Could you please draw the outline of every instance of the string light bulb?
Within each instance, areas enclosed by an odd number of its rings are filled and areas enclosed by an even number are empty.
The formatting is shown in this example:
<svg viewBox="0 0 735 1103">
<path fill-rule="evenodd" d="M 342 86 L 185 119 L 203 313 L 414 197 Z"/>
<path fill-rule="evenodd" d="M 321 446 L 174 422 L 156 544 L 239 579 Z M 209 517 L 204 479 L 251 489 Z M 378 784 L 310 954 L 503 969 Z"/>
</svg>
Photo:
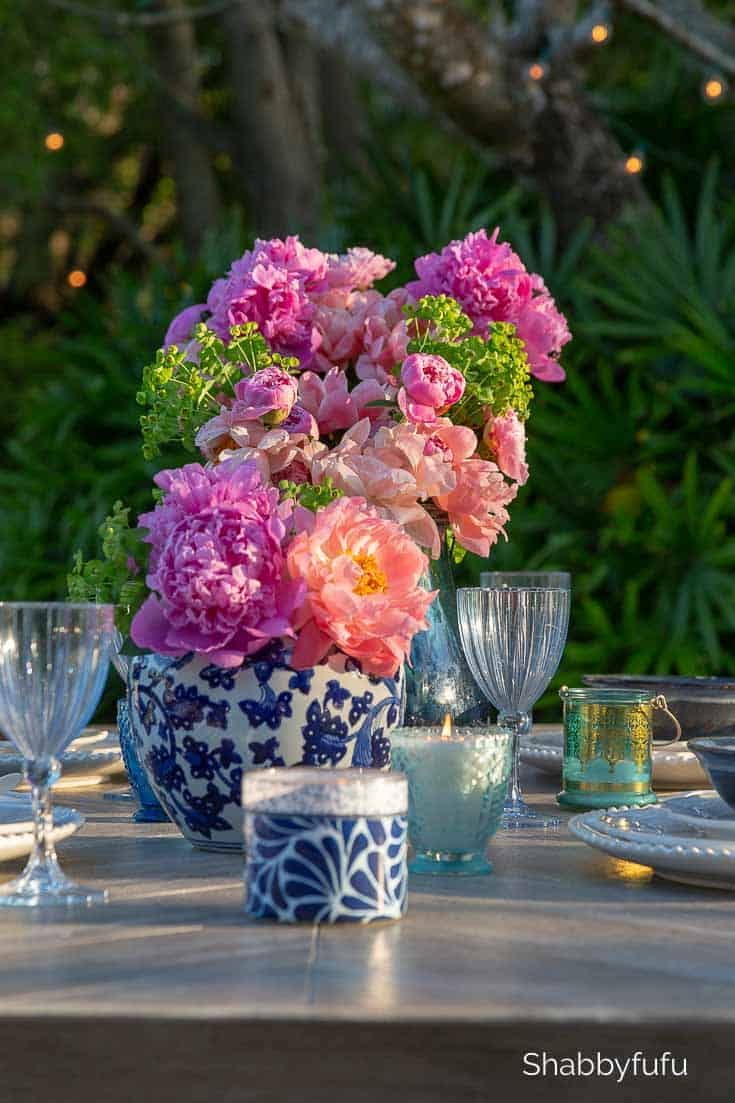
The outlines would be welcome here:
<svg viewBox="0 0 735 1103">
<path fill-rule="evenodd" d="M 601 45 L 605 43 L 609 40 L 611 32 L 611 28 L 608 23 L 600 22 L 593 25 L 590 32 L 590 37 L 593 43 L 597 45 Z"/>
<path fill-rule="evenodd" d="M 45 136 L 44 143 L 47 150 L 51 152 L 55 152 L 59 151 L 63 148 L 65 139 L 62 133 L 56 131 L 52 131 Z"/>
<path fill-rule="evenodd" d="M 85 286 L 87 282 L 87 275 L 82 269 L 74 269 L 67 274 L 67 284 L 74 289 L 79 289 Z"/>
<path fill-rule="evenodd" d="M 546 65 L 539 61 L 534 61 L 528 68 L 528 75 L 532 81 L 541 81 L 546 74 L 547 70 Z"/>
<path fill-rule="evenodd" d="M 625 171 L 630 175 L 639 175 L 645 170 L 645 158 L 641 150 L 635 150 L 627 156 L 624 165 Z"/>
<path fill-rule="evenodd" d="M 723 77 L 719 75 L 710 75 L 703 80 L 701 91 L 705 102 L 710 103 L 716 103 L 722 100 L 727 90 L 727 84 Z"/>
</svg>

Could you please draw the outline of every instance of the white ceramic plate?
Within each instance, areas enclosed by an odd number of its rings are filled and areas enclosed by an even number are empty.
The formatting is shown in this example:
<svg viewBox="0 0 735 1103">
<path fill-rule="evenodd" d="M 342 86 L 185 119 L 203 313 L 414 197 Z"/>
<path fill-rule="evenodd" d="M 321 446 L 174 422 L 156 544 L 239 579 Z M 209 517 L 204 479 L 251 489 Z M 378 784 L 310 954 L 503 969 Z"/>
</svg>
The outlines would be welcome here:
<svg viewBox="0 0 735 1103">
<path fill-rule="evenodd" d="M 653 784 L 655 788 L 672 789 L 691 789 L 709 785 L 709 779 L 693 752 L 689 751 L 686 742 L 680 742 L 675 748 L 654 747 L 652 759 L 653 765 Z M 533 731 L 521 739 L 520 752 L 521 761 L 561 779 L 563 756 L 563 728 L 547 728 L 537 733 Z"/>
<path fill-rule="evenodd" d="M 667 798 L 662 805 L 675 821 L 685 823 L 722 837 L 735 838 L 735 812 L 714 790 L 705 790 Z"/>
<path fill-rule="evenodd" d="M 76 787 L 76 780 L 88 775 L 94 775 L 101 781 L 124 771 L 117 731 L 114 727 L 92 727 L 85 729 L 81 736 L 72 742 L 62 756 L 62 778 L 55 784 L 56 789 Z M 17 771 L 22 772 L 23 758 L 11 743 L 4 741 L 0 743 L 0 776 Z"/>
<path fill-rule="evenodd" d="M 651 867 L 657 875 L 663 878 L 694 885 L 735 891 L 735 839 L 731 836 L 723 836 L 699 825 L 686 823 L 666 811 L 666 804 L 641 808 L 622 808 L 591 812 L 573 817 L 569 822 L 570 833 L 589 845 L 619 859 Z"/>
<path fill-rule="evenodd" d="M 0 861 L 15 859 L 31 854 L 33 843 L 32 821 L 30 799 L 22 795 L 9 795 L 0 797 Z M 75 832 L 84 822 L 84 816 L 76 810 L 62 806 L 54 806 L 53 811 L 53 827 L 51 835 L 54 843 L 61 841 Z"/>
</svg>

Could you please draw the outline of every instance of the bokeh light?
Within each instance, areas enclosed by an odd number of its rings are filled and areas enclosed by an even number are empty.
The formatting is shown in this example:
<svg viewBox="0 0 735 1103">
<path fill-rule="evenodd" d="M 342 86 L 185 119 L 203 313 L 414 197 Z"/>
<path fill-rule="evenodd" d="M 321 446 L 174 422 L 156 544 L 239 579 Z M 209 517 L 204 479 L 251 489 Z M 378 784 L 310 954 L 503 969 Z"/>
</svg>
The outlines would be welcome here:
<svg viewBox="0 0 735 1103">
<path fill-rule="evenodd" d="M 85 272 L 80 269 L 74 269 L 67 274 L 67 282 L 70 287 L 77 289 L 84 287 L 87 282 L 87 276 Z"/>
<path fill-rule="evenodd" d="M 54 131 L 47 134 L 44 141 L 45 146 L 48 151 L 56 152 L 62 149 L 64 145 L 64 136 L 59 132 Z"/>
<path fill-rule="evenodd" d="M 592 41 L 596 44 L 602 44 L 608 41 L 610 36 L 610 26 L 605 23 L 597 23 L 592 28 L 590 34 Z"/>
<path fill-rule="evenodd" d="M 724 78 L 717 76 L 708 76 L 702 84 L 702 94 L 705 101 L 709 103 L 715 103 L 721 100 L 726 93 L 727 87 Z"/>
</svg>

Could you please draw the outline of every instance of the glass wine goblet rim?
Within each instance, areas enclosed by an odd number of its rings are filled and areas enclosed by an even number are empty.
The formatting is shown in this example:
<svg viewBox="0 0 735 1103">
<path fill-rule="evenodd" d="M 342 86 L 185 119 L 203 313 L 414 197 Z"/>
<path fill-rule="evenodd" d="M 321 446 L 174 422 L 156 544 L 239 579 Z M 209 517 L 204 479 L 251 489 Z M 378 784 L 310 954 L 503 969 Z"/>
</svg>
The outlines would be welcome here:
<svg viewBox="0 0 735 1103">
<path fill-rule="evenodd" d="M 491 585 L 488 586 L 460 587 L 456 593 L 492 593 L 496 592 L 509 593 L 522 593 L 529 592 L 533 593 L 537 592 L 544 593 L 569 593 L 568 588 L 560 586 L 517 586 Z"/>
</svg>

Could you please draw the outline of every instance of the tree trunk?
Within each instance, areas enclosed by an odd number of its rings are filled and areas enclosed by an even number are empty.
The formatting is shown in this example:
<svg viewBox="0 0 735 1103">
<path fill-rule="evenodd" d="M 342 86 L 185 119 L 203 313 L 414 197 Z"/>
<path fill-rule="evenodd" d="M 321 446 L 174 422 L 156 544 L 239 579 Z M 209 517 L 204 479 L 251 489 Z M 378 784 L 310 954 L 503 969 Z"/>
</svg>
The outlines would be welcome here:
<svg viewBox="0 0 735 1103">
<path fill-rule="evenodd" d="M 547 197 L 565 237 L 585 214 L 601 225 L 618 214 L 624 206 L 645 201 L 640 181 L 625 172 L 624 153 L 600 117 L 591 110 L 575 77 L 574 56 L 559 56 L 558 67 L 551 61 L 549 76 L 539 88 L 526 77 L 530 58 L 516 55 L 501 38 L 489 38 L 487 30 L 451 0 L 383 0 L 369 5 L 371 20 L 387 51 L 411 76 L 428 98 L 468 135 L 504 156 L 510 165 L 530 177 Z M 567 0 L 559 0 L 553 13 L 557 25 L 567 25 L 574 9 Z"/>
<path fill-rule="evenodd" d="M 161 97 L 158 104 L 158 114 L 161 127 L 161 146 L 165 159 L 171 163 L 177 194 L 179 218 L 186 248 L 193 257 L 199 252 L 205 233 L 217 224 L 220 208 L 218 187 L 209 151 L 192 134 L 176 107 L 176 101 L 195 112 L 198 108 L 199 86 L 197 71 L 198 59 L 193 25 L 189 20 L 178 19 L 155 27 L 151 32 L 152 52 L 155 66 L 170 95 Z M 181 10 L 180 0 L 160 0 L 161 9 Z"/>
<path fill-rule="evenodd" d="M 253 206 L 257 233 L 266 236 L 298 232 L 308 239 L 316 234 L 319 222 L 321 138 L 314 133 L 315 120 L 310 112 L 319 95 L 315 91 L 316 70 L 303 50 L 298 60 L 296 83 L 292 85 L 284 49 L 277 33 L 272 5 L 266 0 L 232 5 L 223 16 L 240 161 L 248 173 L 246 182 Z"/>
</svg>

